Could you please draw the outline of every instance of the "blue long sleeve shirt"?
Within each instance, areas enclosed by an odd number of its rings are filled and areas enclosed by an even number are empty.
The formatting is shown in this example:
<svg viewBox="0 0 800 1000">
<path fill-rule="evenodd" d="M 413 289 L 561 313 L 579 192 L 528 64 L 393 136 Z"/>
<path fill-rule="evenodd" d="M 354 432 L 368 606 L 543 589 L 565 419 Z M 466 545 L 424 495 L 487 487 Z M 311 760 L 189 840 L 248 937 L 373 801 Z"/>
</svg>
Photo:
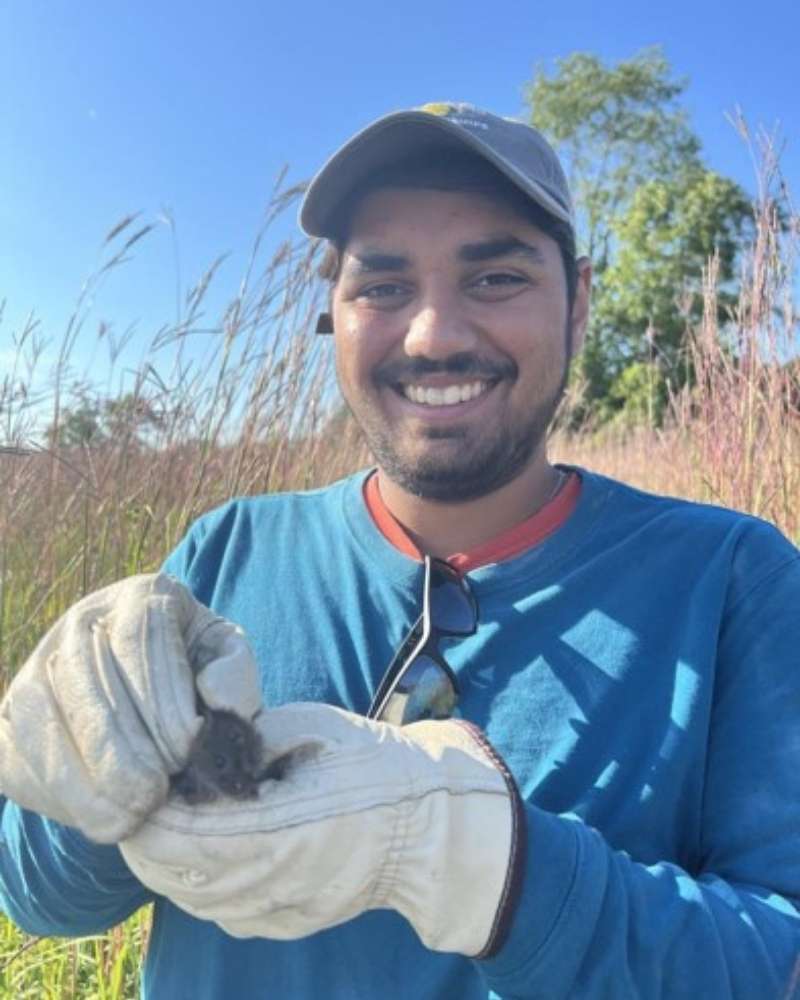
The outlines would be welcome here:
<svg viewBox="0 0 800 1000">
<path fill-rule="evenodd" d="M 449 643 L 444 652 L 459 677 L 462 714 L 482 727 L 511 769 L 524 799 L 528 842 L 524 884 L 507 941 L 495 958 L 485 961 L 428 952 L 400 915 L 380 910 L 299 941 L 239 940 L 157 898 L 142 991 L 147 1000 L 285 998 L 608 998 L 789 1000 L 800 980 L 800 650 L 800 552 L 763 521 L 721 509 L 653 496 L 582 470 L 582 491 L 573 514 L 549 539 L 513 558 L 468 573 L 481 612 L 476 635 Z M 245 628 L 260 666 L 265 702 L 325 701 L 364 713 L 383 671 L 420 609 L 422 567 L 387 542 L 365 510 L 361 473 L 323 490 L 233 501 L 199 520 L 164 566 L 208 605 Z M 7 914 L 36 934 L 80 935 L 112 925 L 151 897 L 127 870 L 116 848 L 102 847 L 9 803 L 3 808 L 0 895 Z"/>
</svg>

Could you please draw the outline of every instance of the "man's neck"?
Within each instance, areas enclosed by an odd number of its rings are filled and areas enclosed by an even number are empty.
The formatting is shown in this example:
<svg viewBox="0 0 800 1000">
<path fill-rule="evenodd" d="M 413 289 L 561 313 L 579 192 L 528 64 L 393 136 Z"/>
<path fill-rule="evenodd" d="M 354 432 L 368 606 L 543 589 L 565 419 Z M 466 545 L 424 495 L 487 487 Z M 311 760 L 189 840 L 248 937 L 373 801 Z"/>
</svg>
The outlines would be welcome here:
<svg viewBox="0 0 800 1000">
<path fill-rule="evenodd" d="M 434 556 L 445 558 L 457 552 L 467 552 L 485 543 L 530 517 L 550 500 L 560 484 L 561 475 L 543 455 L 516 478 L 492 493 L 474 500 L 450 503 L 428 500 L 411 494 L 392 481 L 382 470 L 378 469 L 378 484 L 383 502 L 394 517 L 401 524 L 420 550 Z"/>
</svg>

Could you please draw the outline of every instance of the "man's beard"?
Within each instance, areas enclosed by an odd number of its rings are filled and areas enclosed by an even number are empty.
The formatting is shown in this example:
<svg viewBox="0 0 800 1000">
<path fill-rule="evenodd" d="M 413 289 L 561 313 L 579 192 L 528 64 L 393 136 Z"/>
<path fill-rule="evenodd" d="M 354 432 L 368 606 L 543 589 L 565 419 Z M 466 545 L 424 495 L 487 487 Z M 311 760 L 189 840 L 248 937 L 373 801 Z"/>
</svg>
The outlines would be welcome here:
<svg viewBox="0 0 800 1000">
<path fill-rule="evenodd" d="M 442 427 L 428 427 L 427 440 L 445 439 L 455 442 L 463 438 L 464 448 L 454 447 L 449 458 L 429 454 L 419 457 L 405 456 L 383 421 L 372 414 L 359 414 L 348 404 L 378 465 L 391 480 L 406 491 L 424 499 L 446 503 L 460 503 L 474 500 L 494 492 L 518 476 L 544 441 L 566 386 L 568 367 L 566 362 L 557 388 L 534 409 L 520 425 L 497 427 L 493 435 L 470 446 L 468 440 L 474 428 Z M 437 369 L 463 375 L 468 366 L 447 364 Z"/>
</svg>

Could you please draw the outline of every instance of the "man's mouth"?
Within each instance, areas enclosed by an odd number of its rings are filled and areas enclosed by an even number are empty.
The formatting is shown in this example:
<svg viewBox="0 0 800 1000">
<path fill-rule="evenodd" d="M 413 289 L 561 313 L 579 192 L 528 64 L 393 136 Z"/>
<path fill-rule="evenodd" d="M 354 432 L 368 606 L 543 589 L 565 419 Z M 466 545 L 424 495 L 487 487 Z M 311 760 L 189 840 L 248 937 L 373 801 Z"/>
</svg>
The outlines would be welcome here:
<svg viewBox="0 0 800 1000">
<path fill-rule="evenodd" d="M 480 396 L 486 392 L 492 383 L 485 380 L 475 380 L 470 382 L 454 383 L 444 386 L 434 386 L 411 383 L 398 385 L 399 391 L 410 401 L 419 404 L 431 406 L 451 406 L 470 401 Z"/>
</svg>

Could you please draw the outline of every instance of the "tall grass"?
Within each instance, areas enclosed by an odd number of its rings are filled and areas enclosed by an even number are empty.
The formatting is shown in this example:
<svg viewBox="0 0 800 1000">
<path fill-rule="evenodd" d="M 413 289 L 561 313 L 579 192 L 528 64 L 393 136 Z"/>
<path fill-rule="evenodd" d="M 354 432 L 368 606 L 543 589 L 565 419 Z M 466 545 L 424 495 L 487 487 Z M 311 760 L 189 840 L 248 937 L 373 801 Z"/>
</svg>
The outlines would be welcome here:
<svg viewBox="0 0 800 1000">
<path fill-rule="evenodd" d="M 297 198 L 297 189 L 278 193 L 237 291 L 214 322 L 209 322 L 204 309 L 220 262 L 215 262 L 187 296 L 182 317 L 154 333 L 139 365 L 132 370 L 122 344 L 110 350 L 110 368 L 126 360 L 117 407 L 105 415 L 105 433 L 78 444 L 68 437 L 71 416 L 100 392 L 85 372 L 75 373 L 72 357 L 85 322 L 84 303 L 93 290 L 96 275 L 88 283 L 69 322 L 52 371 L 40 373 L 44 351 L 32 322 L 18 335 L 18 366 L 0 385 L 0 418 L 5 434 L 0 461 L 0 688 L 50 622 L 78 597 L 118 578 L 155 568 L 199 514 L 232 496 L 317 485 L 337 478 L 366 459 L 350 423 L 334 419 L 330 345 L 312 334 L 324 291 L 316 276 L 317 246 L 282 242 L 267 260 L 261 259 L 272 221 Z M 149 232 L 146 226 L 128 236 L 132 218 L 113 228 L 107 242 L 108 257 L 99 274 L 119 265 L 132 246 Z M 101 324 L 97 336 L 97 352 L 105 348 L 109 329 Z"/>
<path fill-rule="evenodd" d="M 176 320 L 154 332 L 141 361 L 120 384 L 119 404 L 107 423 L 107 434 L 79 445 L 63 439 L 70 413 L 100 392 L 86 372 L 75 372 L 74 354 L 87 322 L 87 302 L 102 275 L 123 265 L 132 248 L 145 246 L 150 228 L 126 218 L 108 234 L 105 262 L 82 291 L 49 371 L 44 369 L 48 350 L 33 319 L 15 334 L 17 365 L 0 383 L 0 692 L 52 621 L 82 595 L 126 575 L 154 569 L 196 516 L 231 496 L 321 485 L 364 465 L 369 457 L 350 419 L 338 410 L 332 392 L 332 356 L 329 342 L 312 334 L 326 292 L 316 277 L 318 246 L 283 242 L 267 255 L 272 223 L 300 192 L 278 190 L 238 289 L 213 321 L 206 316 L 220 261 L 215 262 L 188 293 Z M 800 540 L 800 388 L 797 364 L 788 363 L 798 351 L 798 317 L 795 303 L 798 220 L 781 180 L 772 145 L 762 138 L 759 198 L 754 207 L 756 237 L 743 261 L 739 303 L 726 325 L 716 319 L 717 272 L 712 259 L 704 276 L 705 317 L 700 328 L 687 330 L 686 348 L 696 374 L 691 386 L 672 398 L 672 419 L 664 426 L 555 436 L 553 454 L 651 489 L 736 507 L 772 519 L 789 537 Z M 148 920 L 147 911 L 104 936 L 77 942 L 32 940 L 0 920 L 0 997 L 135 997 Z M 112 367 L 128 361 L 130 345 L 100 324 L 96 348 L 107 351 Z"/>
</svg>

